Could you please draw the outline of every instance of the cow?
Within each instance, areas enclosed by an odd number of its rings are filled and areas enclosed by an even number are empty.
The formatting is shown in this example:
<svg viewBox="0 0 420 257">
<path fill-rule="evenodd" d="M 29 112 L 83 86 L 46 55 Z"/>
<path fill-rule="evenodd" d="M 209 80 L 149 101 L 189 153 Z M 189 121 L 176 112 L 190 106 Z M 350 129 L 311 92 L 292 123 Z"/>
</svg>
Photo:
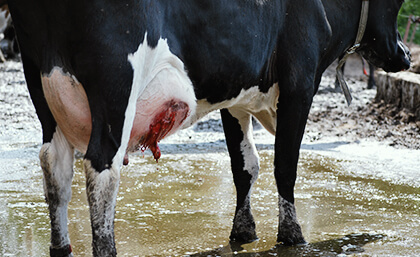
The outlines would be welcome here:
<svg viewBox="0 0 420 257">
<path fill-rule="evenodd" d="M 274 173 L 279 195 L 279 220 L 277 241 L 287 245 L 301 244 L 305 242 L 296 214 L 293 194 L 300 146 L 313 96 L 317 92 L 323 71 L 340 55 L 352 46 L 357 34 L 362 3 L 368 0 L 153 0 L 95 0 L 87 1 L 9 0 L 9 6 L 16 31 L 28 88 L 42 127 L 43 141 L 39 156 L 43 173 L 44 189 L 51 220 L 50 256 L 72 256 L 67 224 L 67 207 L 70 200 L 73 171 L 74 149 L 84 153 L 83 160 L 92 231 L 93 256 L 115 256 L 114 215 L 121 167 L 128 162 L 128 153 L 149 148 L 157 161 L 162 156 L 157 142 L 178 130 L 189 126 L 211 111 L 220 109 L 237 195 L 237 203 L 230 240 L 242 243 L 250 242 L 257 239 L 250 203 L 250 193 L 259 171 L 258 155 L 252 136 L 251 116 L 257 118 L 267 130 L 275 135 L 274 150 Z M 401 42 L 396 26 L 396 19 L 403 0 L 370 0 L 370 9 L 366 29 L 357 52 L 373 64 L 387 71 L 399 71 L 409 68 L 410 63 L 408 50 Z"/>
</svg>

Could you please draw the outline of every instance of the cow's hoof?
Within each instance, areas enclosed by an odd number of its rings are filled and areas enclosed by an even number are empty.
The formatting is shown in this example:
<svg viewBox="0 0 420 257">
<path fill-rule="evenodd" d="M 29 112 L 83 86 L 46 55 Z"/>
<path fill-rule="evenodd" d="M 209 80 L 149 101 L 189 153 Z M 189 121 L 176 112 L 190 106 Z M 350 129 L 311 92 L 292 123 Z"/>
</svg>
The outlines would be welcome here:
<svg viewBox="0 0 420 257">
<path fill-rule="evenodd" d="M 72 250 L 72 249 L 71 245 L 67 245 L 61 248 L 54 248 L 50 246 L 50 256 L 53 257 L 73 257 Z"/>
<path fill-rule="evenodd" d="M 277 241 L 278 244 L 281 244 L 286 246 L 299 245 L 303 245 L 307 244 L 307 243 L 303 237 L 299 238 L 281 237 L 278 236 Z"/>
<path fill-rule="evenodd" d="M 290 222 L 282 223 L 282 226 L 279 227 L 279 231 L 277 237 L 277 242 L 286 245 L 292 245 L 305 244 L 306 242 L 303 236 L 300 225 L 296 222 Z"/>
<path fill-rule="evenodd" d="M 300 226 L 297 221 L 298 220 L 292 219 L 291 220 L 289 216 L 285 218 L 284 222 L 280 223 L 279 229 L 277 237 L 277 241 L 278 243 L 282 243 L 284 245 L 292 245 L 305 244 L 306 242 L 303 236 L 303 234 Z"/>
<path fill-rule="evenodd" d="M 230 236 L 230 240 L 231 242 L 240 243 L 250 243 L 255 241 L 259 239 L 258 238 L 255 232 L 256 231 L 250 232 L 244 231 L 240 233 L 234 233 L 232 232 Z"/>
<path fill-rule="evenodd" d="M 375 82 L 371 82 L 369 81 L 367 89 L 372 89 L 376 87 L 376 83 Z"/>
<path fill-rule="evenodd" d="M 242 208 L 237 212 L 233 222 L 233 225 L 230 237 L 230 242 L 247 243 L 252 242 L 258 239 L 257 235 L 256 234 L 256 228 L 254 219 L 249 208 Z"/>
<path fill-rule="evenodd" d="M 301 232 L 300 231 L 300 227 L 299 230 L 289 231 L 283 231 L 278 233 L 277 240 L 278 243 L 289 246 L 292 245 L 297 245 L 306 244 L 306 242 Z"/>
</svg>

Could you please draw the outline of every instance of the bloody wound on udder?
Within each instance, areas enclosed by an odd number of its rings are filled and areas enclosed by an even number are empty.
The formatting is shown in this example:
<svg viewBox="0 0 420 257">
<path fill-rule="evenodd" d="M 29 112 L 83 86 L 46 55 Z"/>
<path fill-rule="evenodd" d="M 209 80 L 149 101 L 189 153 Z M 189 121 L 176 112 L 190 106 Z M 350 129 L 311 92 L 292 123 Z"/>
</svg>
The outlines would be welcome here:
<svg viewBox="0 0 420 257">
<path fill-rule="evenodd" d="M 172 100 L 166 103 L 163 111 L 156 115 L 152 123 L 150 124 L 148 132 L 141 142 L 141 150 L 144 151 L 148 148 L 152 151 L 155 160 L 158 161 L 161 155 L 161 152 L 157 143 L 162 139 L 169 133 L 176 123 L 181 124 L 185 120 L 188 115 L 189 109 L 188 105 L 184 102 Z"/>
</svg>

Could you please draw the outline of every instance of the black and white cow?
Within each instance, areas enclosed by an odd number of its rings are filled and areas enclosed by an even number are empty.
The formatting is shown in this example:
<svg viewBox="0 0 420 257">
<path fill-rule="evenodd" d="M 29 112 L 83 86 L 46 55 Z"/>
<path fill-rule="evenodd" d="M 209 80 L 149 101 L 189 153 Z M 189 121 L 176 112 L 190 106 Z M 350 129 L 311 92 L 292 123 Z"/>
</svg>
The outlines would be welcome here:
<svg viewBox="0 0 420 257">
<path fill-rule="evenodd" d="M 127 160 L 127 153 L 149 147 L 157 160 L 160 156 L 159 140 L 193 123 L 211 111 L 220 108 L 237 192 L 237 204 L 230 240 L 248 242 L 256 239 L 255 226 L 250 207 L 250 192 L 259 170 L 258 156 L 252 137 L 251 116 L 256 117 L 268 131 L 276 135 L 275 146 L 274 172 L 279 194 L 279 218 L 278 241 L 287 244 L 303 244 L 304 238 L 296 217 L 293 193 L 300 145 L 313 96 L 317 91 L 323 71 L 354 42 L 358 28 L 362 0 L 118 0 L 61 0 L 10 0 L 9 4 L 18 37 L 28 87 L 43 129 L 43 144 L 40 154 L 41 165 L 44 173 L 45 196 L 49 206 L 51 222 L 51 239 L 50 254 L 55 257 L 72 255 L 67 224 L 67 205 L 70 200 L 73 172 L 74 148 L 85 153 L 84 161 L 93 237 L 93 252 L 95 256 L 116 256 L 114 237 L 114 214 L 121 167 Z M 358 51 L 370 62 L 389 71 L 400 71 L 409 67 L 408 50 L 400 43 L 395 20 L 403 0 L 372 0 L 366 32 Z"/>
</svg>

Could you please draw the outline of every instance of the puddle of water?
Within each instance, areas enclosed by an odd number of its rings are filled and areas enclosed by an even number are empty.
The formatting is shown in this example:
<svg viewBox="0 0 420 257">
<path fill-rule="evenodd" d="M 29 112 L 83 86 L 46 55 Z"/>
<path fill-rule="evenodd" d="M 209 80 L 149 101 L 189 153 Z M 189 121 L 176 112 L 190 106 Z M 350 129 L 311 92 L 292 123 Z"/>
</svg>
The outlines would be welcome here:
<svg viewBox="0 0 420 257">
<path fill-rule="evenodd" d="M 180 256 L 184 255 L 205 256 L 231 256 L 235 255 L 254 256 L 333 256 L 360 253 L 364 251 L 364 256 L 416 256 L 420 251 L 420 187 L 403 184 L 397 184 L 372 177 L 359 176 L 345 170 L 351 167 L 351 162 L 323 156 L 313 152 L 303 151 L 299 167 L 299 174 L 296 186 L 296 197 L 298 217 L 309 245 L 292 247 L 275 246 L 277 223 L 277 194 L 272 169 L 273 151 L 264 150 L 260 152 L 261 171 L 252 195 L 253 207 L 259 240 L 243 246 L 229 245 L 228 241 L 235 205 L 235 189 L 231 177 L 229 159 L 226 153 L 192 154 L 166 154 L 157 165 L 151 156 L 134 156 L 130 158 L 130 165 L 122 170 L 121 181 L 116 210 L 115 231 L 119 256 Z M 42 179 L 38 164 L 28 161 L 28 171 L 24 171 L 25 176 L 1 176 L 0 191 L 0 256 L 44 256 L 48 255 L 49 235 L 49 220 L 46 205 L 43 198 Z M 76 165 L 72 199 L 69 210 L 69 229 L 75 256 L 91 256 L 91 238 L 89 212 L 86 198 L 84 174 L 79 160 Z"/>
</svg>

